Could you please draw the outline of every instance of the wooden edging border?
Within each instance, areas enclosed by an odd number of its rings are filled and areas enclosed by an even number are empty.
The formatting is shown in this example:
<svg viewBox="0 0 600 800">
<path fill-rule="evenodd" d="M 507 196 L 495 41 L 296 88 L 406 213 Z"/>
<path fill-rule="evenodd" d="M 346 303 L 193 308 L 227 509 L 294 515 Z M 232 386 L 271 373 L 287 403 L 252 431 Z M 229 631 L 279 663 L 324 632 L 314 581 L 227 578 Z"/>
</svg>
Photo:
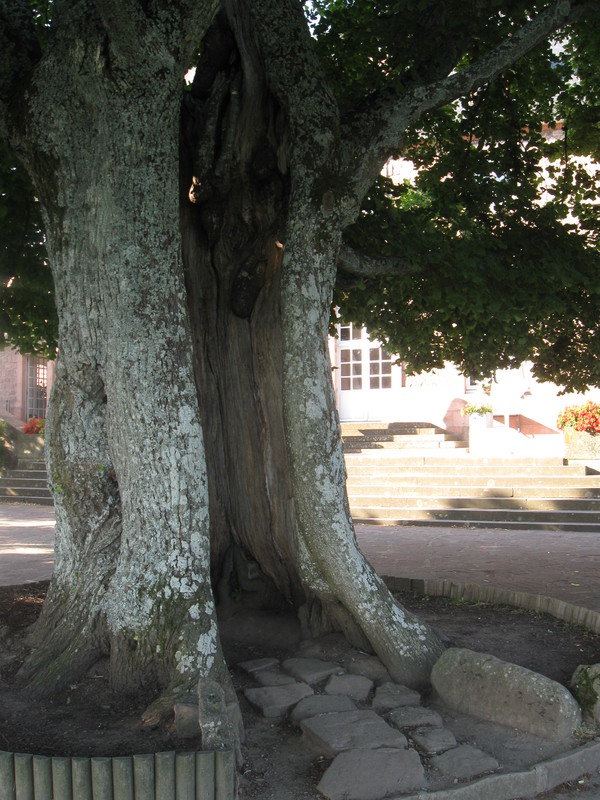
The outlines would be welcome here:
<svg viewBox="0 0 600 800">
<path fill-rule="evenodd" d="M 459 582 L 448 579 L 414 579 L 383 576 L 383 580 L 391 591 L 411 591 L 422 595 L 440 596 L 474 602 L 483 602 L 509 606 L 548 614 L 565 622 L 582 625 L 595 633 L 600 634 L 600 613 L 596 611 L 543 595 Z"/>
<path fill-rule="evenodd" d="M 233 800 L 235 793 L 235 769 L 234 756 L 231 751 L 191 752 L 167 752 L 127 756 L 105 757 L 72 757 L 44 756 L 0 751 L 0 800 Z"/>
</svg>

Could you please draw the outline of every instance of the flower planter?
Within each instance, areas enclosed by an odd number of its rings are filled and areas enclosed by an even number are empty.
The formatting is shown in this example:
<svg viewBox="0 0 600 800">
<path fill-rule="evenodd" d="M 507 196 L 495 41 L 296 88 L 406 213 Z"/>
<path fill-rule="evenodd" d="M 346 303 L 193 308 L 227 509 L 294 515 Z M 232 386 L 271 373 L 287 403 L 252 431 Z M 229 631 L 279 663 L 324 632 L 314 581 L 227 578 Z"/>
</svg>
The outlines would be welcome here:
<svg viewBox="0 0 600 800">
<path fill-rule="evenodd" d="M 44 435 L 26 434 L 18 431 L 15 438 L 15 441 L 18 460 L 44 460 Z"/>
<path fill-rule="evenodd" d="M 565 455 L 568 460 L 600 460 L 600 434 L 581 431 L 577 431 L 572 427 L 564 427 L 565 445 Z"/>
<path fill-rule="evenodd" d="M 469 414 L 469 450 L 471 454 L 484 454 L 486 449 L 486 442 L 487 436 L 486 431 L 493 426 L 493 417 L 492 413 L 487 413 L 483 414 Z"/>
<path fill-rule="evenodd" d="M 50 757 L 0 751 L 0 797 L 9 800 L 24 798 L 31 800 L 131 800 L 192 800 L 196 798 L 214 798 L 218 800 L 233 800 L 235 793 L 235 768 L 233 755 L 230 751 L 163 753 L 115 757 Z"/>
</svg>

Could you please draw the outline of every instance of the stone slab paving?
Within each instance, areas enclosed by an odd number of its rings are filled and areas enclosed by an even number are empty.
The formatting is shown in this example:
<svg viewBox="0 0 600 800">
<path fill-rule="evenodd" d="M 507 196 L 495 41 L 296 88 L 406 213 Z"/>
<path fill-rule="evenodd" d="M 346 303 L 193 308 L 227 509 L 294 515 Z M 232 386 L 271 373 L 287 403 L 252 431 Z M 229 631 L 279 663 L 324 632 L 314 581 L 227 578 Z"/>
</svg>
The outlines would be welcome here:
<svg viewBox="0 0 600 800">
<path fill-rule="evenodd" d="M 373 709 L 380 713 L 384 713 L 403 706 L 414 706 L 420 704 L 421 700 L 420 694 L 416 691 L 402 685 L 388 682 L 377 688 L 372 704 Z"/>
<path fill-rule="evenodd" d="M 500 766 L 492 756 L 473 746 L 465 744 L 449 749 L 439 755 L 435 755 L 431 760 L 433 766 L 445 775 L 459 779 L 470 779 L 495 770 Z"/>
<path fill-rule="evenodd" d="M 378 686 L 391 680 L 390 676 L 387 670 L 378 658 L 360 653 L 359 653 L 352 662 L 346 667 L 349 673 L 362 675 L 372 680 L 374 684 Z"/>
<path fill-rule="evenodd" d="M 425 772 L 419 756 L 414 750 L 381 749 L 345 751 L 336 757 L 318 785 L 318 789 L 328 800 L 376 800 L 396 794 L 421 788 L 426 784 Z"/>
<path fill-rule="evenodd" d="M 357 707 L 350 697 L 343 695 L 314 695 L 303 699 L 295 706 L 290 715 L 290 719 L 297 725 L 304 719 L 314 717 L 318 715 L 357 710 Z"/>
<path fill-rule="evenodd" d="M 332 757 L 343 751 L 359 749 L 373 749 L 384 747 L 403 749 L 408 748 L 408 741 L 402 733 L 388 725 L 377 713 L 371 710 L 358 710 L 331 714 L 323 714 L 302 720 L 300 726 L 307 741 L 322 754 Z"/>
<path fill-rule="evenodd" d="M 279 686 L 295 684 L 296 683 L 296 679 L 288 673 L 272 669 L 258 670 L 254 675 L 254 679 L 262 686 Z"/>
<path fill-rule="evenodd" d="M 251 675 L 260 671 L 279 667 L 279 660 L 276 658 L 260 658 L 239 663 L 238 666 L 247 673 Z"/>
<path fill-rule="evenodd" d="M 303 698 L 311 695 L 315 692 L 308 684 L 296 682 L 291 684 L 257 688 L 250 688 L 245 690 L 245 697 L 266 717 L 281 717 L 297 704 Z"/>
<path fill-rule="evenodd" d="M 324 688 L 325 694 L 336 695 L 345 695 L 350 697 L 358 702 L 365 702 L 373 688 L 373 681 L 364 676 L 355 674 L 350 674 L 346 675 L 334 675 L 329 678 Z"/>
<path fill-rule="evenodd" d="M 482 726 L 488 731 L 494 724 L 475 719 L 465 740 L 464 715 L 439 704 L 439 698 L 433 697 L 436 708 L 427 707 L 418 692 L 388 680 L 373 688 L 374 661 L 371 656 L 363 661 L 368 676 L 361 676 L 356 666 L 362 659 L 344 660 L 354 671 L 346 673 L 343 662 L 306 657 L 306 652 L 325 653 L 316 642 L 313 649 L 304 647 L 302 653 L 281 663 L 271 659 L 258 660 L 240 665 L 257 684 L 272 680 L 278 684 L 244 689 L 245 696 L 267 717 L 284 717 L 288 712 L 292 722 L 302 730 L 305 747 L 330 761 L 316 789 L 328 800 L 508 800 L 535 796 L 564 782 L 596 770 L 600 765 L 600 742 L 578 748 L 567 742 L 557 745 L 512 729 L 500 728 L 503 746 L 481 735 Z M 360 701 L 345 693 L 328 694 L 325 687 L 349 688 L 357 677 L 364 677 L 371 687 Z M 302 679 L 286 685 L 280 685 L 281 675 Z M 523 758 L 521 750 L 527 749 L 531 757 Z"/>
<path fill-rule="evenodd" d="M 339 664 L 318 659 L 298 657 L 285 660 L 281 667 L 298 680 L 313 684 L 317 684 L 322 682 L 332 675 L 341 672 L 341 668 Z"/>
<path fill-rule="evenodd" d="M 427 755 L 441 753 L 457 747 L 457 741 L 453 733 L 446 728 L 441 727 L 437 728 L 432 728 L 422 727 L 414 730 L 411 735 L 414 743 L 419 751 Z"/>
<path fill-rule="evenodd" d="M 439 713 L 431 709 L 420 706 L 405 706 L 392 710 L 386 717 L 389 723 L 400 729 L 405 729 L 418 728 L 426 726 L 435 727 L 443 727 L 443 720 Z"/>
</svg>

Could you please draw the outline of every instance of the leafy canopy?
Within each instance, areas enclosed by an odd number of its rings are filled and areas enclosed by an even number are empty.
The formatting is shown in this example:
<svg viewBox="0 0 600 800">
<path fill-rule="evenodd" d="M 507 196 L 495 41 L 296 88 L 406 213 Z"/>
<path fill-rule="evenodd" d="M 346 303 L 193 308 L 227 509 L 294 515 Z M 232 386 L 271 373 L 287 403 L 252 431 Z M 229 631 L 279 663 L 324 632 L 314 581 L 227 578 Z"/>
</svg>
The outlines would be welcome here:
<svg viewBox="0 0 600 800">
<path fill-rule="evenodd" d="M 600 162 L 600 14 L 598 20 L 571 27 L 460 101 L 425 115 L 398 142 L 396 155 L 410 160 L 419 170 L 415 182 L 396 185 L 381 177 L 366 198 L 359 220 L 345 232 L 346 242 L 360 253 L 396 262 L 385 277 L 351 277 L 341 272 L 335 300 L 344 319 L 365 325 L 414 371 L 436 368 L 449 359 L 474 378 L 488 375 L 495 369 L 532 359 L 537 376 L 576 390 L 600 384 L 600 365 L 594 345 L 600 305 L 598 205 L 598 177 L 580 158 L 588 155 Z M 505 39 L 548 3 L 528 0 L 312 0 L 304 6 L 326 77 L 345 115 L 350 116 L 375 97 L 394 97 L 469 65 Z M 7 341 L 26 351 L 52 355 L 56 346 L 57 329 L 50 274 L 43 257 L 41 221 L 28 179 L 5 148 L 0 151 L 0 316 Z M 31 4 L 43 49 L 51 22 L 52 2 Z"/>
<path fill-rule="evenodd" d="M 43 224 L 39 205 L 34 195 L 32 183 L 18 159 L 5 142 L 0 141 L 0 346 L 7 343 L 25 354 L 34 354 L 50 359 L 55 358 L 58 338 L 58 323 L 53 294 L 54 290 L 51 271 L 45 258 Z M 41 49 L 45 47 L 51 23 L 52 0 L 40 3 L 29 3 Z"/>
<path fill-rule="evenodd" d="M 578 391 L 600 383 L 600 368 L 595 341 L 600 309 L 600 263 L 598 227 L 599 175 L 578 157 L 590 156 L 600 162 L 600 26 L 588 23 L 567 30 L 459 102 L 426 115 L 399 143 L 397 154 L 411 161 L 419 171 L 415 183 L 398 185 L 381 178 L 365 202 L 360 219 L 346 234 L 347 243 L 369 255 L 399 259 L 395 276 L 365 278 L 357 282 L 342 282 L 335 299 L 343 319 L 364 325 L 406 363 L 409 371 L 428 370 L 451 360 L 471 377 L 487 377 L 496 369 L 532 359 L 536 375 Z M 441 73 L 449 63 L 464 67 L 507 36 L 543 3 L 453 2 L 437 3 L 415 0 L 384 3 L 340 2 L 312 4 L 319 48 L 343 108 L 387 90 L 402 91 Z"/>
<path fill-rule="evenodd" d="M 58 337 L 58 326 L 53 294 L 53 283 L 50 269 L 45 259 L 43 227 L 39 206 L 34 196 L 32 185 L 24 169 L 7 147 L 0 142 L 0 287 L 0 330 L 4 335 L 4 343 L 12 345 L 23 353 L 35 354 L 51 359 L 55 357 Z"/>
</svg>

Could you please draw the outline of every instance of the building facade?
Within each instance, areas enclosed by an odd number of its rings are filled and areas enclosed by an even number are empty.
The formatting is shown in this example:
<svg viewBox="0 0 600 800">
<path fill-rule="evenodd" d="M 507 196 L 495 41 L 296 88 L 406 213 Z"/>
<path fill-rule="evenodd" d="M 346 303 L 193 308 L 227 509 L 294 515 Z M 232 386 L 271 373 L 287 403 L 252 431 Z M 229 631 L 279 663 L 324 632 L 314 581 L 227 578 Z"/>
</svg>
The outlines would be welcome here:
<svg viewBox="0 0 600 800">
<path fill-rule="evenodd" d="M 454 365 L 447 363 L 443 369 L 407 376 L 402 366 L 375 341 L 371 341 L 366 329 L 350 325 L 338 325 L 338 337 L 330 340 L 330 353 L 339 414 L 341 422 L 420 422 L 435 425 L 467 441 L 469 437 L 469 418 L 460 412 L 468 404 L 487 404 L 493 408 L 493 419 L 487 435 L 486 448 L 490 455 L 506 454 L 563 456 L 565 439 L 556 426 L 558 414 L 565 406 L 581 404 L 590 399 L 600 402 L 600 389 L 592 389 L 584 395 L 573 393 L 561 395 L 559 387 L 551 383 L 537 381 L 528 362 L 515 369 L 497 371 L 491 385 L 485 387 L 460 373 Z"/>
<path fill-rule="evenodd" d="M 4 347 L 0 352 L 0 415 L 17 420 L 24 423 L 31 417 L 46 417 L 47 405 L 54 374 L 54 362 L 35 356 L 23 356 L 15 350 L 9 347 Z"/>
<path fill-rule="evenodd" d="M 486 434 L 485 450 L 491 455 L 506 454 L 563 456 L 565 439 L 556 426 L 557 416 L 565 406 L 580 404 L 590 399 L 600 402 L 600 388 L 585 393 L 560 395 L 560 387 L 550 383 L 539 383 L 532 374 L 530 365 L 526 363 L 513 370 L 498 370 L 487 393 L 481 384 L 472 382 L 449 363 L 442 369 L 410 376 L 377 341 L 370 340 L 366 329 L 349 324 L 338 326 L 338 336 L 329 340 L 333 380 L 340 420 L 344 422 L 403 422 L 435 425 L 467 441 L 469 437 L 469 418 L 460 412 L 469 403 L 487 403 L 493 408 L 493 423 Z M 54 363 L 35 356 L 24 356 L 6 346 L 0 352 L 0 415 L 16 425 L 24 424 L 31 417 L 46 417 L 47 404 L 54 375 Z"/>
</svg>

